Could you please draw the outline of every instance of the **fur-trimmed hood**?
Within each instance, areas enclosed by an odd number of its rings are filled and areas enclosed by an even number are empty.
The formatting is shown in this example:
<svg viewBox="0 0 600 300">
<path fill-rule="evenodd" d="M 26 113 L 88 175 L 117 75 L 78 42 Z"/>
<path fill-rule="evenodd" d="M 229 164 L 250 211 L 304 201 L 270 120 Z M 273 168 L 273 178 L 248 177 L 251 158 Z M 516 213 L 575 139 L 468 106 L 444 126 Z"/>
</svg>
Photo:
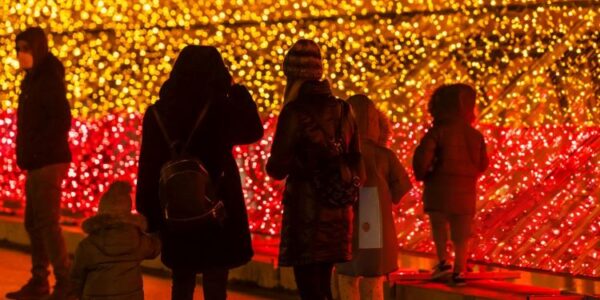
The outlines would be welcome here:
<svg viewBox="0 0 600 300">
<path fill-rule="evenodd" d="M 90 240 L 100 251 L 109 256 L 114 256 L 126 254 L 135 251 L 140 245 L 140 234 L 145 231 L 147 226 L 146 220 L 143 216 L 135 214 L 120 215 L 108 214 L 99 214 L 84 221 L 82 225 L 83 230 L 88 234 Z"/>
</svg>

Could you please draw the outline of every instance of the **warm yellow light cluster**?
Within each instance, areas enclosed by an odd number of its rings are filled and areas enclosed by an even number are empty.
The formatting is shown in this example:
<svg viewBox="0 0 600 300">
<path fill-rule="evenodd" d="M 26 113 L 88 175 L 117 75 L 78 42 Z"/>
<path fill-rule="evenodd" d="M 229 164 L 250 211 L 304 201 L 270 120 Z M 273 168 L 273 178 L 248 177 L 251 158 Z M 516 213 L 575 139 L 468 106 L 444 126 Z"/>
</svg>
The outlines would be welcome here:
<svg viewBox="0 0 600 300">
<path fill-rule="evenodd" d="M 18 75 L 14 49 L 14 35 L 29 25 L 40 25 L 50 32 L 52 50 L 67 67 L 68 95 L 76 116 L 89 117 L 125 110 L 131 112 L 142 111 L 158 98 L 158 88 L 167 77 L 178 51 L 187 44 L 214 45 L 220 49 L 235 78 L 249 87 L 255 96 L 261 111 L 266 114 L 279 111 L 285 81 L 281 66 L 286 51 L 295 40 L 302 37 L 314 39 L 320 44 L 325 58 L 326 76 L 332 83 L 338 95 L 344 97 L 356 93 L 368 93 L 396 122 L 424 119 L 427 96 L 440 83 L 462 81 L 478 86 L 481 119 L 487 123 L 518 125 L 569 122 L 579 124 L 599 123 L 600 113 L 597 102 L 599 85 L 598 46 L 599 34 L 598 5 L 586 2 L 554 5 L 537 1 L 344 1 L 337 3 L 322 1 L 126 1 L 62 1 L 58 4 L 49 0 L 0 3 L 0 14 L 6 16 L 0 29 L 0 100 L 4 108 L 16 106 Z"/>
<path fill-rule="evenodd" d="M 324 0 L 299 1 L 293 0 L 201 0 L 197 1 L 181 0 L 170 0 L 166 1 L 152 0 L 127 1 L 115 0 L 102 0 L 94 1 L 76 0 L 52 1 L 22 0 L 20 1 L 6 1 L 0 4 L 0 11 L 6 23 L 8 32 L 36 22 L 44 22 L 55 32 L 68 32 L 92 29 L 112 28 L 119 30 L 135 28 L 199 26 L 221 24 L 233 24 L 241 22 L 279 22 L 292 19 L 315 18 L 330 18 L 368 15 L 374 13 L 400 13 L 443 10 L 469 10 L 473 8 L 488 9 L 510 5 L 535 5 L 541 3 L 551 3 L 551 1 L 529 0 L 451 0 L 447 1 L 431 0 L 406 0 L 402 1 L 374 0 L 369 1 L 355 0 L 328 1 Z"/>
</svg>

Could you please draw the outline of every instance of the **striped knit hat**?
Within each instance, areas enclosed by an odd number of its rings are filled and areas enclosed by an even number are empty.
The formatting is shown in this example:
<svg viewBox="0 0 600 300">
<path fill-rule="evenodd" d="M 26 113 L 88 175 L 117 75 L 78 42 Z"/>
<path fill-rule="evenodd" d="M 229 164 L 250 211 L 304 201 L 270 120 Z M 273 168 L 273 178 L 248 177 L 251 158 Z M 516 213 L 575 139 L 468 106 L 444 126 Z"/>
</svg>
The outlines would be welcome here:
<svg viewBox="0 0 600 300">
<path fill-rule="evenodd" d="M 323 69 L 322 58 L 319 46 L 314 41 L 305 39 L 300 39 L 293 45 L 284 58 L 283 67 L 284 74 L 290 79 L 305 79 L 320 80 L 323 74 Z"/>
</svg>

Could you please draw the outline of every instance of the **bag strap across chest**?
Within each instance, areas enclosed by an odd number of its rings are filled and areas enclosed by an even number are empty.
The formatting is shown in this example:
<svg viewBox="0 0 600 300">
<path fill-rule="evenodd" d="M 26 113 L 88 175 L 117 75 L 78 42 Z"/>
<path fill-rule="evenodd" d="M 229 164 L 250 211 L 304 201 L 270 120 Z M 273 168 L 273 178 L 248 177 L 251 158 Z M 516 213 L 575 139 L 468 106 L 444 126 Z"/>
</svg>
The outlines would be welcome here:
<svg viewBox="0 0 600 300">
<path fill-rule="evenodd" d="M 304 109 L 303 112 L 307 114 L 309 118 L 315 126 L 324 136 L 326 140 L 326 143 L 330 143 L 327 146 L 335 148 L 339 154 L 346 154 L 348 151 L 347 144 L 343 135 L 343 124 L 347 116 L 348 112 L 348 108 L 344 103 L 340 103 L 341 107 L 341 114 L 339 119 L 335 127 L 333 136 L 328 133 L 326 129 L 322 126 L 315 115 L 308 109 Z"/>
</svg>

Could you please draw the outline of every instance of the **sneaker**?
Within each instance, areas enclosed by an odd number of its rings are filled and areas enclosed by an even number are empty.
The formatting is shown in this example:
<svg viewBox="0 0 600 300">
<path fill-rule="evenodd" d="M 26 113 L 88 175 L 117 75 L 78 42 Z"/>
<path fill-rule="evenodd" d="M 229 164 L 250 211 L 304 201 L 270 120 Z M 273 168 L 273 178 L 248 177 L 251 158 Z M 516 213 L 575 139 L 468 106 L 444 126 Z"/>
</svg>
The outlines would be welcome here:
<svg viewBox="0 0 600 300">
<path fill-rule="evenodd" d="M 44 297 L 48 295 L 50 289 L 49 284 L 47 280 L 42 280 L 31 278 L 20 290 L 16 291 L 7 293 L 6 296 L 7 299 L 30 300 L 37 300 Z"/>
<path fill-rule="evenodd" d="M 452 266 L 449 264 L 444 260 L 439 263 L 434 267 L 433 272 L 431 276 L 432 280 L 437 280 L 445 278 L 451 273 Z"/>
<path fill-rule="evenodd" d="M 466 280 L 464 276 L 464 273 L 453 273 L 451 279 L 451 285 L 456 286 L 465 286 L 466 284 Z"/>
</svg>

